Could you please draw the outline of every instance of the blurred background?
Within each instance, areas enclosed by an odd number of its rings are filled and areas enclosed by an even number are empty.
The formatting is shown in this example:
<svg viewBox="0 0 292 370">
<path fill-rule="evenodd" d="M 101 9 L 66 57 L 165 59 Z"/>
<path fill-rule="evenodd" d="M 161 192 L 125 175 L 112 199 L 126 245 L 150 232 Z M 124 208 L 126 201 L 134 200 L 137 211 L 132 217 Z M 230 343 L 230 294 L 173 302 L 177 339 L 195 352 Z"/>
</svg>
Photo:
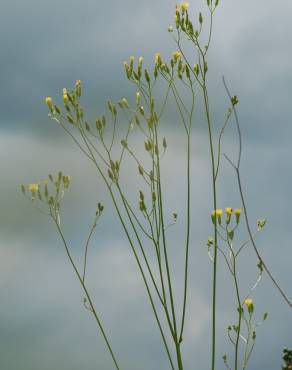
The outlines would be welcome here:
<svg viewBox="0 0 292 370">
<path fill-rule="evenodd" d="M 176 2 L 171 0 L 109 1 L 90 0 L 72 1 L 2 0 L 0 16 L 1 71 L 0 150 L 1 189 L 0 196 L 0 276 L 1 298 L 0 321 L 0 368 L 4 370 L 105 370 L 114 368 L 94 321 L 82 305 L 83 296 L 53 224 L 34 209 L 21 194 L 18 184 L 36 182 L 61 169 L 72 176 L 72 186 L 64 201 L 62 224 L 75 258 L 80 262 L 85 239 L 94 215 L 96 202 L 101 201 L 106 207 L 90 248 L 88 271 L 88 285 L 123 370 L 165 370 L 169 368 L 162 344 L 137 267 L 105 189 L 94 169 L 55 122 L 48 118 L 44 98 L 49 95 L 61 103 L 62 87 L 72 88 L 77 78 L 83 82 L 83 105 L 91 118 L 103 113 L 107 99 L 117 100 L 125 96 L 133 103 L 135 91 L 124 76 L 123 63 L 130 55 L 143 56 L 145 63 L 152 67 L 156 51 L 168 58 L 176 48 L 167 28 L 172 24 Z M 251 223 L 255 227 L 257 218 L 268 218 L 267 226 L 257 240 L 263 258 L 291 299 L 291 263 L 292 257 L 291 234 L 291 146 L 292 26 L 291 22 L 292 4 L 289 0 L 252 1 L 222 0 L 215 15 L 213 40 L 209 58 L 209 79 L 211 107 L 216 131 L 222 124 L 228 103 L 222 81 L 224 75 L 233 94 L 239 97 L 238 111 L 241 123 L 243 143 L 242 177 Z M 211 321 L 211 289 L 212 267 L 207 255 L 206 240 L 211 233 L 210 170 L 206 124 L 199 112 L 194 123 L 192 157 L 192 222 L 190 290 L 188 304 L 185 340 L 182 347 L 186 369 L 204 370 L 210 367 Z M 185 138 L 176 116 L 169 107 L 161 126 L 168 141 L 168 150 L 163 163 L 167 211 L 179 213 L 178 224 L 169 230 L 171 265 L 175 279 L 175 291 L 179 309 L 182 299 L 182 282 L 185 188 Z M 260 319 L 266 310 L 269 314 L 268 320 L 259 328 L 256 347 L 249 367 L 254 370 L 280 369 L 282 348 L 292 345 L 291 311 L 265 274 L 254 296 L 256 318 Z M 218 369 L 223 367 L 221 356 L 232 352 L 227 339 L 226 325 L 233 324 L 236 317 L 233 286 L 222 259 L 219 270 L 218 301 Z M 219 188 L 219 206 L 241 206 L 233 171 L 223 160 Z M 256 279 L 256 257 L 250 245 L 243 255 L 240 270 L 243 293 Z M 130 164 L 125 169 L 125 187 L 134 201 L 138 201 L 136 174 Z M 236 134 L 233 121 L 226 133 L 223 150 L 234 159 L 237 151 Z M 189 11 L 194 17 L 207 8 L 203 0 L 190 0 Z"/>
</svg>

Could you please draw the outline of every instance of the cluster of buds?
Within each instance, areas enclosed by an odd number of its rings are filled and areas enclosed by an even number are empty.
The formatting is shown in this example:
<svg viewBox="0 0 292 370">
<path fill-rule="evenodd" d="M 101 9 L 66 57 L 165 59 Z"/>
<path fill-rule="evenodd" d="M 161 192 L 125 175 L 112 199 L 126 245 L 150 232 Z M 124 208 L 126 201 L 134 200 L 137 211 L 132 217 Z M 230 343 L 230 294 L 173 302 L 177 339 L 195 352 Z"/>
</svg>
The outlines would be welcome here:
<svg viewBox="0 0 292 370">
<path fill-rule="evenodd" d="M 122 98 L 118 103 L 121 109 L 129 109 L 130 107 L 128 102 L 126 98 Z M 115 112 L 114 115 L 116 114 Z"/>
<path fill-rule="evenodd" d="M 283 361 L 285 362 L 285 366 L 282 367 L 282 370 L 291 370 L 292 368 L 292 349 L 284 348 L 283 351 Z"/>
<path fill-rule="evenodd" d="M 141 55 L 138 59 L 138 61 L 137 70 L 134 70 L 134 64 L 135 60 L 134 56 L 131 56 L 130 59 L 129 63 L 125 61 L 124 64 L 126 75 L 128 79 L 132 79 L 132 78 L 136 81 L 140 81 L 142 76 L 143 64 L 143 58 Z M 144 76 L 147 83 L 150 84 L 151 80 L 149 73 L 147 69 L 144 69 Z"/>
<path fill-rule="evenodd" d="M 63 88 L 62 99 L 63 97 L 63 102 L 65 109 L 67 112 L 67 116 L 66 116 L 69 123 L 74 124 L 74 121 L 71 110 L 72 107 L 76 115 L 77 120 L 82 119 L 83 117 L 83 111 L 79 106 L 79 99 L 81 96 L 81 81 L 77 80 L 75 84 L 75 86 L 73 90 L 69 92 L 66 88 Z M 50 96 L 49 96 L 45 98 L 45 102 L 49 109 L 50 113 L 54 115 L 57 114 L 61 114 L 61 108 L 55 104 Z"/>
<path fill-rule="evenodd" d="M 181 52 L 177 51 L 176 51 L 172 53 L 172 59 L 174 63 L 178 63 L 176 62 L 181 59 Z"/>
<path fill-rule="evenodd" d="M 119 173 L 119 162 L 117 161 L 110 160 L 110 169 L 108 169 L 108 174 L 109 178 L 113 181 L 118 181 Z"/>
<path fill-rule="evenodd" d="M 170 65 L 166 62 L 162 60 L 161 53 L 157 52 L 154 57 L 155 62 L 154 67 L 154 77 L 157 78 L 159 71 L 163 74 L 169 75 L 171 73 L 171 69 L 173 70 L 175 66 L 177 66 L 177 70 L 178 76 L 182 80 L 184 73 L 189 80 L 190 78 L 190 71 L 188 65 L 183 63 L 182 58 L 182 53 L 179 51 L 174 51 L 171 56 L 170 63 Z"/>
<path fill-rule="evenodd" d="M 226 210 L 225 211 L 226 219 L 225 217 L 226 224 L 229 224 L 233 214 L 235 217 L 236 224 L 238 224 L 240 220 L 240 215 L 241 217 L 242 210 L 238 208 L 234 209 L 228 207 L 224 209 Z M 211 218 L 214 225 L 216 219 L 221 226 L 222 221 L 223 211 L 223 210 L 219 208 L 211 212 Z"/>
<path fill-rule="evenodd" d="M 106 117 L 103 115 L 102 117 L 97 119 L 95 125 L 96 125 L 96 129 L 101 137 L 102 135 L 106 125 Z"/>
<path fill-rule="evenodd" d="M 71 182 L 71 177 L 67 175 L 63 175 L 60 171 L 55 178 L 50 174 L 49 179 L 42 182 L 36 183 L 32 183 L 26 186 L 21 184 L 21 190 L 24 195 L 28 194 L 29 198 L 33 201 L 37 199 L 44 202 L 53 207 L 59 204 L 59 197 L 61 197 L 63 192 L 68 189 Z M 51 183 L 55 189 L 55 195 L 51 195 L 49 189 L 49 183 Z"/>
<path fill-rule="evenodd" d="M 187 2 L 183 2 L 180 6 L 176 5 L 175 15 L 174 19 L 176 27 L 179 31 L 180 28 L 183 32 L 186 32 L 189 36 L 193 36 L 197 37 L 198 35 L 198 31 L 195 31 L 192 23 L 189 18 L 188 12 L 187 10 L 189 5 Z"/>
</svg>

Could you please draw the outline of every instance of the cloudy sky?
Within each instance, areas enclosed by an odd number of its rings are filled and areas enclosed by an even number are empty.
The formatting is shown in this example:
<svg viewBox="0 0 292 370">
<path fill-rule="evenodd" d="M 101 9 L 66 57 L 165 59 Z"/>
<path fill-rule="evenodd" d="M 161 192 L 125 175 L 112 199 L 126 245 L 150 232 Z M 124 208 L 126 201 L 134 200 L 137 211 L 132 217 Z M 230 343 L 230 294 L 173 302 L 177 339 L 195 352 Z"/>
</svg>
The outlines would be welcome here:
<svg viewBox="0 0 292 370">
<path fill-rule="evenodd" d="M 80 261 L 83 246 L 98 200 L 105 204 L 105 211 L 91 245 L 88 273 L 88 285 L 123 370 L 168 370 L 169 366 L 136 264 L 103 185 L 93 168 L 56 124 L 48 118 L 44 98 L 47 94 L 58 100 L 64 87 L 72 88 L 76 79 L 82 80 L 84 91 L 83 103 L 90 118 L 102 113 L 107 99 L 117 100 L 124 96 L 133 101 L 135 91 L 123 74 L 123 62 L 131 55 L 144 56 L 145 63 L 152 65 L 155 51 L 167 56 L 176 48 L 167 30 L 172 21 L 176 2 L 172 0 L 110 1 L 91 0 L 75 1 L 2 0 L 0 16 L 1 73 L 0 148 L 1 191 L 0 196 L 0 276 L 1 298 L 0 321 L 0 368 L 4 370 L 105 370 L 114 368 L 91 316 L 82 305 L 83 295 L 52 223 L 36 211 L 19 192 L 19 184 L 37 181 L 61 169 L 72 176 L 72 186 L 64 201 L 62 224 L 76 260 Z M 291 137 L 292 27 L 291 23 L 292 5 L 291 0 L 221 0 L 214 22 L 214 35 L 209 64 L 210 97 L 215 129 L 219 128 L 228 104 L 220 77 L 225 76 L 233 93 L 238 95 L 240 102 L 238 107 L 243 137 L 242 177 L 252 224 L 264 216 L 269 220 L 266 229 L 258 238 L 258 245 L 266 262 L 287 294 L 292 298 L 291 281 Z M 208 258 L 205 243 L 211 231 L 210 170 L 206 125 L 198 113 L 192 137 L 192 173 L 193 183 L 190 291 L 183 351 L 186 369 L 203 370 L 210 368 L 211 292 L 212 267 Z M 270 317 L 258 331 L 258 341 L 249 367 L 254 370 L 280 368 L 282 347 L 292 346 L 291 311 L 265 275 L 254 296 L 257 319 L 267 310 Z M 170 105 L 161 126 L 170 143 L 163 163 L 167 212 L 182 212 L 185 199 L 185 140 Z M 226 326 L 235 320 L 232 282 L 221 259 L 219 272 L 218 303 L 218 369 L 222 368 L 221 355 L 232 352 L 226 337 Z M 182 299 L 182 252 L 179 248 L 183 237 L 183 216 L 175 228 L 169 229 L 170 249 L 175 291 L 178 301 Z M 219 206 L 240 206 L 233 171 L 227 163 L 223 162 L 219 187 Z M 255 278 L 255 256 L 250 246 L 242 257 L 241 269 L 243 290 L 252 285 Z M 130 164 L 124 168 L 124 185 L 130 195 L 139 193 L 133 168 Z M 231 125 L 224 140 L 224 151 L 231 156 L 236 155 L 237 145 L 235 132 Z M 190 12 L 194 15 L 206 8 L 203 0 L 190 0 Z"/>
</svg>

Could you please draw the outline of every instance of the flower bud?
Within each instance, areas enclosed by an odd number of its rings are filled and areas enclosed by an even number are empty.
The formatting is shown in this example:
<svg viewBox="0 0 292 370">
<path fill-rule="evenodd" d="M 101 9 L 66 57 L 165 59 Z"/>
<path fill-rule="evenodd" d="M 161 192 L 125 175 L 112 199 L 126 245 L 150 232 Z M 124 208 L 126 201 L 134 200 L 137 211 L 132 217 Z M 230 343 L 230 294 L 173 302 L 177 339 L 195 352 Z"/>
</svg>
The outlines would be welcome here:
<svg viewBox="0 0 292 370">
<path fill-rule="evenodd" d="M 199 66 L 200 65 L 196 64 L 194 66 L 194 71 L 197 76 L 199 75 Z"/>
<path fill-rule="evenodd" d="M 176 51 L 172 53 L 172 59 L 173 59 L 175 63 L 181 58 L 181 53 L 178 51 Z"/>
<path fill-rule="evenodd" d="M 143 58 L 141 55 L 138 60 L 138 73 L 140 76 L 141 72 L 143 60 Z"/>
<path fill-rule="evenodd" d="M 144 73 L 146 82 L 149 84 L 150 82 L 150 77 L 147 69 L 145 69 Z"/>
<path fill-rule="evenodd" d="M 158 51 L 155 55 L 155 63 L 156 65 L 160 65 L 162 61 L 161 56 L 161 55 Z"/>
<path fill-rule="evenodd" d="M 53 109 L 53 102 L 51 97 L 46 97 L 45 100 L 45 102 L 50 110 L 52 111 Z"/>
<path fill-rule="evenodd" d="M 68 105 L 68 102 L 69 100 L 67 92 L 64 92 L 63 95 L 63 99 L 64 105 Z"/>
<path fill-rule="evenodd" d="M 203 22 L 203 17 L 201 11 L 199 14 L 199 23 L 202 24 Z"/>
<path fill-rule="evenodd" d="M 77 80 L 75 84 L 76 94 L 79 98 L 81 95 L 81 80 Z"/>
<path fill-rule="evenodd" d="M 244 302 L 244 304 L 245 304 L 247 308 L 249 313 L 252 314 L 254 310 L 254 306 L 253 301 L 251 298 L 246 298 Z"/>
<path fill-rule="evenodd" d="M 122 101 L 122 103 L 125 108 L 129 108 L 129 104 L 126 98 L 122 98 L 121 103 Z"/>
</svg>

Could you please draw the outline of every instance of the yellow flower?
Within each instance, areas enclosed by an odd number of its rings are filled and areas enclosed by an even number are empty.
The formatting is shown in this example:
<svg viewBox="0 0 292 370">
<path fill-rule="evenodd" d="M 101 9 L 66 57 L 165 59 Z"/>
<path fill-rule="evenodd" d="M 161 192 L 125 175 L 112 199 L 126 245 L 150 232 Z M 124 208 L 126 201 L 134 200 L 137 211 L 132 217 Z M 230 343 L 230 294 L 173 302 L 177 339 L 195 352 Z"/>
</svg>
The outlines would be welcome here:
<svg viewBox="0 0 292 370">
<path fill-rule="evenodd" d="M 39 188 L 39 185 L 37 183 L 33 183 L 32 185 L 31 183 L 28 187 L 29 191 L 34 194 L 38 192 Z"/>
<path fill-rule="evenodd" d="M 50 97 L 46 97 L 45 100 L 46 103 L 50 109 L 52 109 L 53 103 L 52 98 Z"/>
<path fill-rule="evenodd" d="M 236 218 L 236 222 L 239 223 L 239 221 L 241 214 L 242 210 L 238 208 L 236 209 L 234 209 L 234 213 Z"/>
<path fill-rule="evenodd" d="M 222 209 L 215 209 L 217 210 L 213 210 L 211 214 L 211 218 L 214 225 L 215 222 L 215 218 L 217 218 L 220 225 L 221 223 L 221 218 L 223 213 Z"/>
<path fill-rule="evenodd" d="M 174 62 L 178 62 L 176 61 L 181 58 L 181 53 L 178 51 L 176 51 L 172 53 L 172 57 L 174 61 Z"/>
<path fill-rule="evenodd" d="M 225 207 L 226 219 L 226 223 L 229 224 L 231 220 L 232 212 L 233 214 L 233 209 L 231 207 L 227 207 L 226 209 Z"/>
<path fill-rule="evenodd" d="M 250 298 L 246 298 L 244 302 L 244 304 L 245 304 L 247 308 L 249 313 L 252 313 L 254 309 L 254 307 L 253 300 Z"/>
<path fill-rule="evenodd" d="M 181 8 L 184 13 L 187 9 L 189 5 L 189 3 L 185 2 L 184 1 L 181 5 Z"/>
<path fill-rule="evenodd" d="M 228 207 L 224 209 L 226 210 L 225 211 L 227 215 L 231 216 L 232 212 L 233 212 L 232 208 Z"/>
</svg>

